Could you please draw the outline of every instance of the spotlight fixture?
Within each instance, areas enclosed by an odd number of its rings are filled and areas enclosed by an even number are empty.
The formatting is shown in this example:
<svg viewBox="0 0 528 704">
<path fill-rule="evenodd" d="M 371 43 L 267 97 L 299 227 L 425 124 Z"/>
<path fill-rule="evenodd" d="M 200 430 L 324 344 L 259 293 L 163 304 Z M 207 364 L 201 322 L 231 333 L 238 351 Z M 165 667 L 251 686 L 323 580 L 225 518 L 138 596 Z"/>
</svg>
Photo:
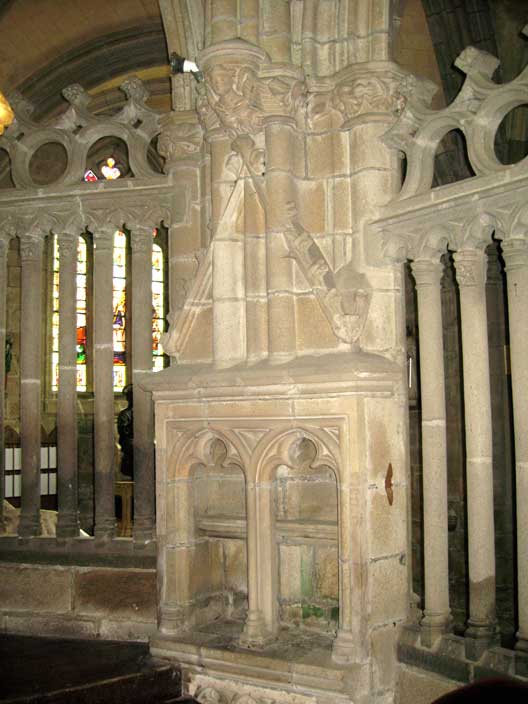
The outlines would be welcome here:
<svg viewBox="0 0 528 704">
<path fill-rule="evenodd" d="M 181 56 L 175 52 L 172 52 L 170 56 L 170 66 L 172 74 L 185 73 L 191 73 L 198 82 L 204 81 L 204 77 L 202 72 L 199 68 L 196 63 Z"/>
</svg>

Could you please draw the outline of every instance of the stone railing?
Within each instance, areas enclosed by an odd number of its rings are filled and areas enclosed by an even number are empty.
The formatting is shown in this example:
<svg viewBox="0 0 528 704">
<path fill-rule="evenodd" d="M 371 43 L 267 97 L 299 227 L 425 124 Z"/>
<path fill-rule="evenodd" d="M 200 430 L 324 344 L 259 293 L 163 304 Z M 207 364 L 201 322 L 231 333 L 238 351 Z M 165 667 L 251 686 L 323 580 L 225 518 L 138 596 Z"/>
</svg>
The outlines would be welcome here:
<svg viewBox="0 0 528 704">
<path fill-rule="evenodd" d="M 395 265 L 409 260 L 416 288 L 421 402 L 421 432 L 423 475 L 423 610 L 405 631 L 400 646 L 400 659 L 441 672 L 457 672 L 461 680 L 496 672 L 528 676 L 528 485 L 525 478 L 528 465 L 528 404 L 526 393 L 528 374 L 528 184 L 527 157 L 513 165 L 502 164 L 495 154 L 495 136 L 505 116 L 518 106 L 528 103 L 528 67 L 511 83 L 499 85 L 490 80 L 498 64 L 497 58 L 470 47 L 462 53 L 455 64 L 467 75 L 464 85 L 456 100 L 444 110 L 433 111 L 427 106 L 432 94 L 430 84 L 412 79 L 403 85 L 402 113 L 383 141 L 405 153 L 407 163 L 406 176 L 400 194 L 385 208 L 384 216 L 371 226 L 370 247 L 380 247 Z M 516 641 L 515 650 L 501 649 L 496 614 L 496 539 L 494 523 L 494 487 L 492 403 L 486 298 L 487 247 L 498 240 L 506 275 L 516 488 L 516 527 L 512 541 L 517 544 Z M 448 550 L 448 457 L 451 438 L 446 434 L 446 394 L 441 291 L 442 257 L 449 250 L 453 255 L 460 306 L 460 329 L 463 375 L 463 424 L 465 428 L 465 465 L 469 609 L 464 637 L 452 635 Z M 454 128 L 461 131 L 466 141 L 469 161 L 476 176 L 455 184 L 432 189 L 435 153 L 443 137 Z"/>
<path fill-rule="evenodd" d="M 20 391 L 21 502 L 18 537 L 1 536 L 3 554 L 26 547 L 28 551 L 71 549 L 90 554 L 116 537 L 115 498 L 115 410 L 113 375 L 112 247 L 115 230 L 129 230 L 131 247 L 129 285 L 131 304 L 130 348 L 133 369 L 129 369 L 132 382 L 137 373 L 152 370 L 152 300 L 148 292 L 152 269 L 152 231 L 163 222 L 166 227 L 185 220 L 185 188 L 175 194 L 172 176 L 157 173 L 150 167 L 148 154 L 153 138 L 161 133 L 167 156 L 171 148 L 171 137 L 166 135 L 159 116 L 145 105 L 147 94 L 141 82 L 133 76 L 121 85 L 129 99 L 122 110 L 112 117 L 96 117 L 87 111 L 89 98 L 80 86 L 71 86 L 63 92 L 70 106 L 64 114 L 47 125 L 37 125 L 30 120 L 31 108 L 19 96 L 9 97 L 16 117 L 0 138 L 0 147 L 8 153 L 13 187 L 0 190 L 0 350 L 5 348 L 7 333 L 8 274 L 12 253 L 17 249 L 17 272 L 20 266 L 20 307 L 10 306 L 18 320 L 11 322 L 20 333 L 19 371 Z M 80 234 L 92 233 L 88 240 L 93 330 L 91 346 L 93 393 L 90 404 L 94 417 L 94 541 L 75 540 L 80 536 L 78 486 L 78 398 L 76 388 L 76 310 L 77 244 Z M 134 542 L 118 548 L 125 552 L 154 540 L 155 528 L 153 421 L 150 395 L 138 389 L 134 391 Z M 40 537 L 40 441 L 43 414 L 56 411 L 58 509 L 56 539 Z M 43 340 L 49 339 L 49 311 L 42 295 L 43 272 L 50 276 L 49 241 L 57 237 L 60 265 L 58 304 L 60 310 L 58 391 L 52 392 Z M 100 138 L 118 138 L 126 144 L 132 178 L 87 183 L 83 181 L 89 150 Z M 54 183 L 39 187 L 33 180 L 31 162 L 38 150 L 51 143 L 62 145 L 68 157 L 65 171 Z M 0 533 L 3 526 L 5 409 L 2 403 L 0 423 Z M 5 359 L 1 355 L 0 398 L 6 398 Z M 12 239 L 18 240 L 18 247 L 10 248 Z"/>
</svg>

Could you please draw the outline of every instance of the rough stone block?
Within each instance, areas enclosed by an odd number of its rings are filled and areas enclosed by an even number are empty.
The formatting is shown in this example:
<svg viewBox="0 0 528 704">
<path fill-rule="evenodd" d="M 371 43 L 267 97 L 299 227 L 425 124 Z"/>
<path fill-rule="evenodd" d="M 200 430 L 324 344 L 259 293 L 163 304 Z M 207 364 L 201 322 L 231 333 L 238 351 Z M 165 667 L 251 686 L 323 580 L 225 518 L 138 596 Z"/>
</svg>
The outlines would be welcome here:
<svg viewBox="0 0 528 704">
<path fill-rule="evenodd" d="M 246 542 L 241 540 L 223 540 L 225 585 L 226 589 L 247 594 L 247 551 Z"/>
<path fill-rule="evenodd" d="M 98 634 L 101 638 L 112 640 L 137 641 L 144 642 L 148 642 L 149 638 L 155 634 L 157 629 L 157 625 L 155 619 L 150 622 L 139 622 L 131 620 L 126 620 L 122 621 L 116 620 L 104 619 L 100 622 Z"/>
<path fill-rule="evenodd" d="M 280 582 L 280 599 L 292 602 L 297 602 L 312 597 L 313 591 L 313 569 L 314 565 L 313 560 L 314 556 L 313 547 L 304 545 L 281 545 L 279 549 L 279 558 L 280 562 L 279 566 Z"/>
<path fill-rule="evenodd" d="M 98 634 L 98 629 L 96 620 L 92 619 L 81 619 L 77 617 L 54 615 L 45 616 L 38 614 L 32 613 L 27 615 L 9 615 L 5 617 L 5 631 L 9 633 L 30 635 L 37 636 L 51 636 L 69 638 L 95 638 Z"/>
<path fill-rule="evenodd" d="M 407 617 L 408 607 L 408 601 L 407 568 L 397 556 L 384 559 L 380 559 L 370 563 L 369 568 L 370 601 L 371 605 L 371 624 L 403 621 Z"/>
<path fill-rule="evenodd" d="M 295 300 L 295 306 L 297 313 L 297 339 L 299 349 L 306 351 L 316 351 L 334 349 L 338 341 L 332 329 L 330 324 L 324 314 L 318 301 L 312 296 L 297 296 Z"/>
<path fill-rule="evenodd" d="M 154 570 L 125 570 L 103 569 L 78 570 L 75 576 L 75 611 L 79 614 L 103 616 L 111 615 L 113 619 L 129 619 L 135 621 L 146 621 L 153 622 L 156 618 L 156 574 Z"/>
<path fill-rule="evenodd" d="M 390 506 L 385 490 L 369 491 L 370 554 L 372 558 L 400 551 L 404 552 L 406 548 L 406 492 L 404 488 L 396 486 L 393 490 L 393 502 Z"/>
<path fill-rule="evenodd" d="M 400 664 L 398 667 L 398 678 L 395 699 L 396 704 L 429 704 L 438 698 L 459 687 L 460 683 L 437 676 L 431 673 L 422 671 Z"/>
<path fill-rule="evenodd" d="M 339 572 L 337 548 L 329 547 L 315 547 L 315 575 L 314 586 L 316 595 L 324 599 L 338 599 L 338 588 Z"/>
<path fill-rule="evenodd" d="M 284 517 L 291 520 L 295 519 L 304 520 L 337 520 L 337 490 L 336 483 L 324 479 L 308 481 L 290 479 L 282 485 L 279 494 L 284 511 Z"/>
<path fill-rule="evenodd" d="M 0 606 L 3 610 L 60 613 L 70 612 L 72 605 L 72 577 L 70 568 L 51 568 L 13 564 L 5 565 L 0 565 Z"/>
<path fill-rule="evenodd" d="M 329 132 L 319 135 L 314 135 L 307 137 L 307 175 L 311 178 L 326 178 L 345 174 L 349 171 L 348 156 L 348 142 L 346 133 L 342 132 Z"/>
</svg>

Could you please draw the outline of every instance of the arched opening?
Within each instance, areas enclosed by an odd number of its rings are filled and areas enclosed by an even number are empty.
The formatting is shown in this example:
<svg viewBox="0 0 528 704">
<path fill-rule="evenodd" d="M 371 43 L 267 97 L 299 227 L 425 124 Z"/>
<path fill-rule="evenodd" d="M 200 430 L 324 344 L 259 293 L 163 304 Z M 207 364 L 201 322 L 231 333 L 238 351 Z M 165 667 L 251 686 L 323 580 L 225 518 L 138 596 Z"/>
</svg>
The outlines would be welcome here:
<svg viewBox="0 0 528 704">
<path fill-rule="evenodd" d="M 130 168 L 128 148 L 127 144 L 120 138 L 113 136 L 105 136 L 92 144 L 89 149 L 86 159 L 85 169 L 83 175 L 84 180 L 111 180 L 117 178 L 132 178 L 134 175 Z M 89 176 L 90 172 L 95 177 Z"/>
<path fill-rule="evenodd" d="M 515 164 L 525 158 L 528 154 L 528 104 L 524 103 L 516 106 L 506 114 L 499 124 L 495 137 L 494 145 L 496 156 L 501 163 L 507 165 Z"/>
<path fill-rule="evenodd" d="M 432 186 L 435 187 L 457 182 L 475 176 L 468 157 L 466 140 L 464 135 L 460 129 L 453 129 L 446 133 L 438 145 L 435 153 L 434 162 L 434 174 Z"/>
<path fill-rule="evenodd" d="M 247 576 L 246 515 L 245 478 L 241 466 L 233 457 L 223 439 L 214 436 L 207 447 L 205 461 L 194 466 L 191 473 L 192 499 L 195 537 L 190 574 L 191 593 L 195 602 L 196 612 L 195 623 L 207 623 L 218 619 L 235 621 L 242 624 L 247 614 L 248 581 Z"/>
<path fill-rule="evenodd" d="M 318 460 L 318 450 L 313 440 L 304 435 L 294 443 L 290 450 L 291 463 L 278 465 L 273 480 L 273 500 L 278 573 L 278 615 L 281 626 L 294 627 L 328 633 L 336 633 L 339 615 L 339 584 L 337 522 L 337 482 L 332 468 Z"/>
</svg>

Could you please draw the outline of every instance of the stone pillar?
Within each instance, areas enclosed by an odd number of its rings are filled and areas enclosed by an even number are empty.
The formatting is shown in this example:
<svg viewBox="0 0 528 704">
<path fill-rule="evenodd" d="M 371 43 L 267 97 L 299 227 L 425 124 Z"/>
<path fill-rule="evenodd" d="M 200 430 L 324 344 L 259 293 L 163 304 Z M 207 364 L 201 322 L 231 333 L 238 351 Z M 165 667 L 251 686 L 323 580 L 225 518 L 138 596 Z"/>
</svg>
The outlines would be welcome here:
<svg viewBox="0 0 528 704">
<path fill-rule="evenodd" d="M 7 259 L 9 248 L 10 235 L 4 232 L 0 232 L 0 349 L 2 352 L 0 355 L 0 535 L 5 529 L 3 510 L 3 503 L 5 491 L 5 449 L 4 440 L 5 418 L 5 408 L 6 390 L 5 385 L 6 379 L 5 356 L 3 352 L 6 348 L 6 330 L 7 314 L 6 310 L 7 294 Z"/>
<path fill-rule="evenodd" d="M 133 388 L 134 460 L 134 540 L 138 542 L 147 542 L 153 539 L 155 506 L 153 409 L 151 394 L 141 389 L 136 383 Z M 132 383 L 136 374 L 152 370 L 152 249 L 153 227 L 135 226 L 131 235 L 132 255 L 132 354 L 133 366 Z"/>
<path fill-rule="evenodd" d="M 246 504 L 247 538 L 248 582 L 248 610 L 244 629 L 240 639 L 241 646 L 250 647 L 261 647 L 269 637 L 260 605 L 259 592 L 259 572 L 258 527 L 257 523 L 258 517 L 257 503 L 258 499 L 257 488 L 254 478 L 248 478 L 246 484 Z"/>
<path fill-rule="evenodd" d="M 506 263 L 510 343 L 511 381 L 513 401 L 516 472 L 517 554 L 518 619 L 517 649 L 528 652 L 528 480 L 528 397 L 526 392 L 528 387 L 528 242 L 525 238 L 506 239 L 502 244 L 503 255 Z"/>
<path fill-rule="evenodd" d="M 339 548 L 339 624 L 332 650 L 332 658 L 334 662 L 344 665 L 364 663 L 368 656 L 367 634 L 365 630 L 367 606 L 365 598 L 368 569 L 365 559 L 362 514 L 361 507 L 365 500 L 361 480 L 358 471 L 344 471 L 338 484 Z M 355 464 L 356 458 L 350 458 L 350 465 Z M 357 415 L 355 421 L 359 422 Z"/>
<path fill-rule="evenodd" d="M 62 233 L 57 235 L 58 239 L 60 268 L 59 289 L 59 373 L 57 407 L 58 493 L 58 506 L 57 537 L 67 538 L 79 536 L 77 442 L 77 425 L 76 354 L 76 271 L 78 235 Z"/>
<path fill-rule="evenodd" d="M 268 307 L 267 284 L 266 239 L 265 231 L 264 212 L 255 191 L 248 178 L 245 182 L 244 207 L 244 251 L 246 295 L 247 360 L 251 363 L 267 357 L 268 347 Z"/>
<path fill-rule="evenodd" d="M 495 562 L 491 407 L 485 283 L 487 263 L 485 251 L 467 248 L 459 251 L 454 255 L 457 281 L 459 286 L 460 296 L 464 382 L 464 398 L 466 453 L 466 465 L 470 598 L 468 626 L 466 630 L 466 653 L 469 658 L 476 659 L 494 642 L 496 633 L 495 602 Z"/>
<path fill-rule="evenodd" d="M 94 325 L 94 413 L 95 477 L 95 537 L 103 540 L 113 538 L 115 534 L 114 461 L 114 424 L 113 357 L 113 238 L 116 227 L 107 226 L 94 234 L 94 300 L 95 304 Z"/>
<path fill-rule="evenodd" d="M 23 537 L 32 537 L 40 534 L 40 439 L 41 413 L 41 343 L 42 297 L 42 254 L 44 237 L 38 234 L 29 233 L 22 236 L 20 242 L 21 268 L 21 330 L 20 375 L 21 380 L 20 413 L 22 463 L 22 490 L 19 535 Z"/>
<path fill-rule="evenodd" d="M 424 617 L 421 622 L 421 639 L 423 644 L 430 648 L 447 629 L 450 621 L 449 594 L 447 475 L 446 418 L 445 386 L 440 279 L 442 275 L 442 266 L 439 260 L 433 261 L 423 259 L 412 262 L 412 269 L 416 284 L 418 306 L 422 421 L 424 555 L 425 601 Z"/>
<path fill-rule="evenodd" d="M 291 172 L 294 156 L 294 131 L 295 127 L 293 119 L 285 116 L 273 116 L 265 119 L 266 167 L 265 181 L 267 202 L 266 213 L 266 244 L 267 252 L 269 336 L 268 346 L 270 361 L 280 363 L 296 356 L 296 319 L 294 289 L 294 272 L 296 265 L 290 255 L 288 245 L 283 233 L 287 222 L 287 204 L 296 202 L 293 176 Z"/>
</svg>

